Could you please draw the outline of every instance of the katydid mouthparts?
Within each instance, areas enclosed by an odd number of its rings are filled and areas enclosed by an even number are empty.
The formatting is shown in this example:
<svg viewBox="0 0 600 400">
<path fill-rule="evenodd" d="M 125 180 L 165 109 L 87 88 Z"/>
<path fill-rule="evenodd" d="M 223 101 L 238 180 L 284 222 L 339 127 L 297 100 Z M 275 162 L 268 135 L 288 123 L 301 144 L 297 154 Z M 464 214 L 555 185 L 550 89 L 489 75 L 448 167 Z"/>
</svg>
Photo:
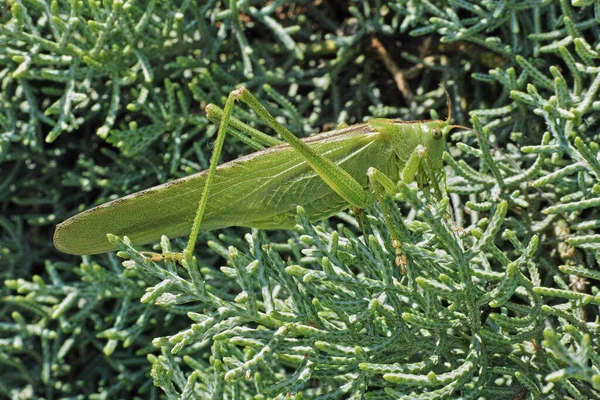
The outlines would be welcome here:
<svg viewBox="0 0 600 400">
<path fill-rule="evenodd" d="M 443 171 L 442 158 L 446 137 L 451 129 L 464 126 L 450 125 L 450 106 L 447 120 L 404 121 L 378 118 L 303 139 L 299 139 L 273 117 L 246 88 L 239 88 L 230 94 L 223 110 L 212 104 L 206 108 L 220 123 L 209 169 L 111 201 L 71 217 L 57 226 L 54 236 L 54 246 L 62 252 L 77 255 L 90 255 L 116 250 L 106 235 L 128 236 L 134 246 L 158 241 L 163 234 L 171 238 L 190 235 L 187 251 L 192 252 L 199 232 L 234 226 L 268 229 L 286 229 L 294 227 L 298 204 L 303 207 L 310 221 L 319 221 L 350 207 L 363 209 L 377 200 L 379 194 L 394 194 L 398 179 L 410 184 L 416 177 L 418 184 L 432 183 L 439 193 L 435 176 Z M 261 133 L 231 116 L 235 100 L 245 103 L 277 133 L 286 141 L 220 165 L 219 158 L 227 131 L 243 131 L 258 141 L 270 144 Z"/>
</svg>

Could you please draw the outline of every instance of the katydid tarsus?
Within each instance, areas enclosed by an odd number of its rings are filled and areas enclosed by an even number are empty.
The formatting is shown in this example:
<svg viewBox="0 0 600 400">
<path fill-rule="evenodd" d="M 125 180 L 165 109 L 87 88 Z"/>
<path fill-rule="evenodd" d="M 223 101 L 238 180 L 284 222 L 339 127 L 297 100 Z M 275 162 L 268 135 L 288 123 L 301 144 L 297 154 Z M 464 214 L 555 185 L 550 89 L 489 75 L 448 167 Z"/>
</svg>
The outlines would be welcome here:
<svg viewBox="0 0 600 400">
<path fill-rule="evenodd" d="M 207 106 L 207 113 L 220 123 L 209 169 L 201 172 L 106 203 L 74 216 L 57 226 L 54 238 L 56 249 L 69 254 L 94 254 L 115 250 L 105 235 L 128 236 L 134 245 L 146 244 L 158 240 L 163 234 L 173 238 L 190 234 L 186 253 L 192 254 L 199 232 L 233 226 L 273 229 L 294 227 L 297 205 L 303 206 L 310 221 L 321 220 L 348 208 L 363 209 L 385 195 L 395 193 L 398 179 L 410 184 L 416 177 L 419 184 L 431 183 L 439 195 L 441 190 L 435 177 L 443 172 L 442 157 L 446 136 L 453 127 L 464 127 L 450 124 L 450 105 L 448 120 L 403 121 L 388 119 L 372 119 L 367 122 L 327 132 L 301 140 L 276 120 L 246 88 L 239 88 L 230 93 L 223 110 L 213 105 Z M 244 131 L 255 139 L 271 147 L 220 165 L 219 159 L 228 130 Z M 243 102 L 285 140 L 284 144 L 273 145 L 277 140 L 249 127 L 231 115 L 235 101 Z M 392 234 L 397 253 L 397 263 L 401 262 L 399 240 Z"/>
</svg>

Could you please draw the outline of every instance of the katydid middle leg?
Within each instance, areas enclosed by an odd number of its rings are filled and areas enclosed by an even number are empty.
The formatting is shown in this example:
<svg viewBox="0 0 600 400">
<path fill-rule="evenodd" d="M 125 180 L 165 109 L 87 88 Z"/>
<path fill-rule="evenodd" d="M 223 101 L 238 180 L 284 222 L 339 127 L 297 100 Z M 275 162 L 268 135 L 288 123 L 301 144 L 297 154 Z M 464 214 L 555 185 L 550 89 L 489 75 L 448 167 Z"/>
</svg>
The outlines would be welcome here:
<svg viewBox="0 0 600 400">
<path fill-rule="evenodd" d="M 392 219 L 392 214 L 387 202 L 385 200 L 386 197 L 391 197 L 396 194 L 397 190 L 393 182 L 384 174 L 375 168 L 369 168 L 367 173 L 369 180 L 369 184 L 376 196 L 378 202 L 382 208 L 384 217 L 384 222 L 390 234 L 392 241 L 392 246 L 395 251 L 395 260 L 396 266 L 402 267 L 402 273 L 405 273 L 406 266 L 408 262 L 402 251 L 402 242 L 400 232 L 397 226 Z"/>
<path fill-rule="evenodd" d="M 231 116 L 229 122 L 229 127 L 234 129 L 230 132 L 243 132 L 247 136 L 241 135 L 238 138 L 250 146 L 255 150 L 261 150 L 266 147 L 274 146 L 282 144 L 282 141 L 266 134 L 257 129 L 252 127 L 233 116 Z M 219 124 L 223 117 L 224 111 L 214 104 L 210 104 L 205 107 L 205 111 L 208 119 L 214 123 Z"/>
<path fill-rule="evenodd" d="M 395 250 L 396 256 L 395 261 L 397 266 L 401 267 L 404 274 L 408 261 L 402 251 L 402 242 L 400 232 L 392 219 L 391 211 L 384 198 L 394 196 L 397 192 L 396 186 L 386 175 L 374 168 L 370 168 L 368 172 L 370 187 L 376 195 L 377 199 L 383 210 L 384 220 L 392 239 L 392 245 Z M 412 183 L 418 171 L 427 175 L 426 180 L 433 181 L 434 191 L 439 200 L 442 196 L 441 191 L 435 179 L 433 167 L 426 147 L 419 145 L 412 152 L 400 173 L 401 180 L 406 183 Z M 423 160 L 430 168 L 421 168 Z"/>
<path fill-rule="evenodd" d="M 235 91 L 230 93 L 227 100 L 223 111 L 223 115 L 220 123 L 215 144 L 211 158 L 205 184 L 196 213 L 193 223 L 188 243 L 184 252 L 184 259 L 192 257 L 195 246 L 208 201 L 208 197 L 214 178 L 219 161 L 230 120 L 235 100 Z"/>
</svg>

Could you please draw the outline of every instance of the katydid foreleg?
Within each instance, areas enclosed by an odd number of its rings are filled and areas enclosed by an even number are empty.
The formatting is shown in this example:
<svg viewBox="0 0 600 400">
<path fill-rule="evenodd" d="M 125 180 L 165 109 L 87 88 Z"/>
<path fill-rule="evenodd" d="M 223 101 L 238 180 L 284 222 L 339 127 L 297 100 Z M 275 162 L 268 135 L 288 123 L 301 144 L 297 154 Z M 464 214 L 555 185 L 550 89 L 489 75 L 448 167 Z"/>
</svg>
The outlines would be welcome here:
<svg viewBox="0 0 600 400">
<path fill-rule="evenodd" d="M 307 163 L 332 189 L 352 206 L 360 208 L 364 208 L 367 204 L 367 196 L 361 185 L 357 181 L 354 177 L 332 161 L 325 157 L 320 155 L 297 137 L 284 126 L 277 121 L 248 90 L 242 87 L 234 91 L 236 98 L 245 103 L 274 130 L 291 146 L 300 153 Z"/>
<path fill-rule="evenodd" d="M 421 175 L 417 177 L 419 187 L 424 187 L 426 183 L 431 185 L 435 194 L 437 201 L 441 200 L 443 196 L 442 190 L 439 184 L 440 180 L 444 179 L 444 186 L 445 184 L 445 177 L 443 171 L 436 171 L 433 164 L 427 148 L 423 147 L 417 146 L 405 168 L 402 172 L 402 178 L 405 183 L 411 183 L 414 179 L 414 166 L 409 166 L 410 162 L 419 163 L 422 161 L 426 164 L 427 168 L 421 168 Z M 446 220 L 452 225 L 454 230 L 459 231 L 463 230 L 455 224 L 452 218 L 451 209 L 448 209 L 445 216 Z M 435 175 L 440 175 L 440 179 Z"/>
<path fill-rule="evenodd" d="M 442 197 L 442 193 L 435 176 L 435 171 L 427 148 L 420 145 L 415 148 L 402 172 L 402 180 L 406 183 L 411 183 L 414 181 L 416 173 L 421 170 L 421 176 L 418 177 L 418 183 L 420 187 L 425 186 L 425 183 L 429 183 L 433 186 L 434 192 L 439 201 Z M 424 161 L 428 168 L 420 168 Z"/>
</svg>

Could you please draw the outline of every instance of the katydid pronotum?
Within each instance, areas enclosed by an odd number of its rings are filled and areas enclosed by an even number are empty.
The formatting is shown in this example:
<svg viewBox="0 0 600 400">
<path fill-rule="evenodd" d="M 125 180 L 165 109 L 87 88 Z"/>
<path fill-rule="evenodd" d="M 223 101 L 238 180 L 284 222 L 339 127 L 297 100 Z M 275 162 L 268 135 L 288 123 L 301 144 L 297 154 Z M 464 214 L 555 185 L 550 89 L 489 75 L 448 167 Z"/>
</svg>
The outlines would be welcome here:
<svg viewBox="0 0 600 400">
<path fill-rule="evenodd" d="M 396 193 L 395 181 L 413 182 L 416 176 L 418 184 L 432 183 L 437 194 L 441 194 L 436 176 L 443 173 L 442 157 L 446 136 L 453 127 L 463 127 L 450 124 L 450 104 L 448 120 L 404 121 L 385 119 L 372 119 L 365 123 L 344 127 L 301 140 L 276 120 L 246 88 L 239 88 L 230 93 L 223 111 L 213 105 L 207 106 L 207 113 L 220 121 L 219 130 L 208 170 L 111 201 L 74 216 L 57 226 L 53 241 L 58 250 L 72 255 L 94 254 L 115 250 L 106 235 L 128 236 L 135 246 L 157 241 L 163 233 L 169 237 L 190 236 L 186 252 L 192 254 L 199 232 L 233 226 L 273 229 L 294 227 L 297 205 L 302 206 L 311 222 L 321 220 L 348 208 L 363 209 L 378 199 L 383 202 L 383 196 Z M 217 166 L 228 130 L 243 130 L 256 139 L 266 142 L 264 135 L 231 116 L 235 100 L 244 103 L 269 125 L 285 142 Z M 392 236 L 397 253 L 397 263 L 402 263 L 399 240 Z"/>
</svg>

